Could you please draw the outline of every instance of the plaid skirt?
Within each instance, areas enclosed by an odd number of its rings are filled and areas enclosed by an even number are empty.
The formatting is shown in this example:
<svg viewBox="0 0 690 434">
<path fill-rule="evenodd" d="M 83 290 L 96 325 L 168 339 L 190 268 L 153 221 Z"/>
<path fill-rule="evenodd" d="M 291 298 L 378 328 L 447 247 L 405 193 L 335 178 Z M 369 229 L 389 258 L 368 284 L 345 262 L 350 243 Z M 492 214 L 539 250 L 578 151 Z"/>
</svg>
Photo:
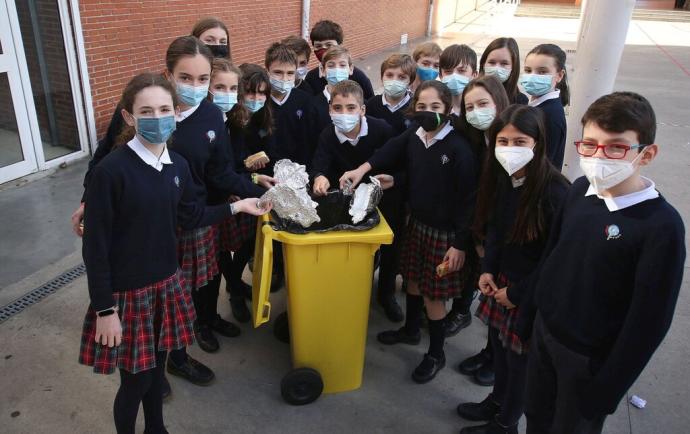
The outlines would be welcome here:
<svg viewBox="0 0 690 434">
<path fill-rule="evenodd" d="M 518 354 L 525 354 L 528 348 L 522 341 L 518 335 L 516 329 L 517 321 L 519 310 L 519 305 L 512 309 L 507 309 L 501 305 L 492 297 L 487 297 L 481 294 L 480 299 L 480 303 L 475 314 L 479 319 L 489 326 L 496 328 L 499 332 L 499 337 L 504 348 L 508 348 Z M 496 284 L 498 288 L 510 286 L 510 283 L 504 274 L 499 273 Z"/>
<path fill-rule="evenodd" d="M 185 286 L 192 290 L 198 289 L 204 286 L 220 272 L 218 264 L 218 252 L 217 225 L 213 225 L 186 231 L 182 230 L 178 231 L 178 259 L 180 263 L 180 267 Z"/>
<path fill-rule="evenodd" d="M 221 252 L 233 252 L 238 250 L 245 241 L 252 239 L 255 235 L 257 219 L 256 217 L 245 213 L 240 213 L 223 220 L 219 225 L 218 230 L 219 248 Z"/>
<path fill-rule="evenodd" d="M 439 278 L 436 273 L 436 267 L 442 263 L 454 237 L 454 232 L 441 230 L 426 225 L 411 217 L 406 228 L 404 247 L 401 253 L 400 264 L 400 270 L 404 279 L 417 283 L 421 295 L 433 300 L 445 300 L 459 296 L 469 280 L 466 273 L 471 272 L 471 267 L 464 267 L 458 271 Z"/>
<path fill-rule="evenodd" d="M 112 293 L 118 307 L 122 330 L 122 340 L 119 346 L 110 348 L 95 341 L 97 314 L 90 305 L 87 311 L 83 326 L 79 358 L 79 363 L 93 367 L 94 373 L 111 374 L 118 368 L 133 373 L 145 371 L 156 367 L 156 352 L 177 349 L 192 345 L 194 341 L 193 324 L 196 316 L 190 293 L 181 286 L 181 275 L 179 269 L 175 274 L 166 279 L 142 288 Z"/>
</svg>

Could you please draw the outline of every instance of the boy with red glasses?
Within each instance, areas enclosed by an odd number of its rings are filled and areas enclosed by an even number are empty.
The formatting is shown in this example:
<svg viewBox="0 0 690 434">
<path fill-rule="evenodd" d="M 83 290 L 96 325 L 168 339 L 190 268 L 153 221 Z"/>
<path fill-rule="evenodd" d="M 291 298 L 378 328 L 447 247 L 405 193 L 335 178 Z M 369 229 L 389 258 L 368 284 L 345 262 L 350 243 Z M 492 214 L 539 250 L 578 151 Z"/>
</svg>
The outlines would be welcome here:
<svg viewBox="0 0 690 434">
<path fill-rule="evenodd" d="M 629 92 L 617 92 L 597 99 L 583 116 L 583 140 L 576 143 L 584 176 L 574 182 L 554 223 L 540 267 L 534 274 L 533 299 L 536 306 L 536 318 L 533 325 L 527 383 L 526 410 L 528 433 L 600 433 L 607 414 L 612 414 L 623 396 L 640 374 L 670 327 L 682 279 L 685 258 L 684 225 L 678 213 L 658 192 L 653 181 L 640 175 L 640 169 L 652 163 L 660 148 L 654 143 L 656 128 L 655 114 L 649 102 L 642 96 Z M 528 337 L 532 317 L 524 314 L 520 319 L 523 337 Z"/>
</svg>

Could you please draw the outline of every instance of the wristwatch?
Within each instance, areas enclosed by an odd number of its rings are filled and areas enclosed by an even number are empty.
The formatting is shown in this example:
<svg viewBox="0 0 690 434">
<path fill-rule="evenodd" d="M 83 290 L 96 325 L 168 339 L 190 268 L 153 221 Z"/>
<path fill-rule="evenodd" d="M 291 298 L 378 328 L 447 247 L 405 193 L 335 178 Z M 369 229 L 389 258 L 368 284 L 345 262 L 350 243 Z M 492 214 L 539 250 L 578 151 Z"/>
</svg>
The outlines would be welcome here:
<svg viewBox="0 0 690 434">
<path fill-rule="evenodd" d="M 257 173 L 252 173 L 251 176 L 251 180 L 254 184 L 258 184 L 258 180 L 259 174 Z"/>
<path fill-rule="evenodd" d="M 100 311 L 97 312 L 97 316 L 100 317 L 104 317 L 112 315 L 116 313 L 117 311 L 117 307 L 113 306 L 115 307 L 110 308 Z"/>
<path fill-rule="evenodd" d="M 229 206 L 230 206 L 231 214 L 234 215 L 237 213 L 236 209 L 234 205 L 234 203 L 230 203 Z"/>
</svg>

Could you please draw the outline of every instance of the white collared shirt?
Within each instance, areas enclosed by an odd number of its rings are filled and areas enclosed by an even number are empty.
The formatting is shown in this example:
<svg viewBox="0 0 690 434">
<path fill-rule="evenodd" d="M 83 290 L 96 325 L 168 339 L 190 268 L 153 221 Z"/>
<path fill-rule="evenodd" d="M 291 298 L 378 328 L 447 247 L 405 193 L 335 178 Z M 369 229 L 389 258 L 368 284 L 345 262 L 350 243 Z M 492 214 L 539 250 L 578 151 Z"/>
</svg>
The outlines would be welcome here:
<svg viewBox="0 0 690 434">
<path fill-rule="evenodd" d="M 136 153 L 138 157 L 148 165 L 161 172 L 164 164 L 173 164 L 166 145 L 163 150 L 163 151 L 159 157 L 155 155 L 148 149 L 142 143 L 136 134 L 133 139 L 126 144 Z"/>
<path fill-rule="evenodd" d="M 197 110 L 200 105 L 201 104 L 194 106 L 184 111 L 180 112 L 180 114 L 176 117 L 176 121 L 178 122 L 182 122 L 183 121 L 190 116 Z"/>
<path fill-rule="evenodd" d="M 382 96 L 382 102 L 384 106 L 388 108 L 391 113 L 395 112 L 405 105 L 411 98 L 410 92 L 406 92 L 405 96 L 396 104 L 395 105 L 391 105 L 387 100 L 384 93 L 380 96 Z"/>
<path fill-rule="evenodd" d="M 323 92 L 323 93 L 326 98 L 327 102 L 331 103 L 330 102 L 331 98 L 330 92 L 328 90 L 327 86 L 325 86 Z"/>
<path fill-rule="evenodd" d="M 292 90 L 291 88 L 285 95 L 283 99 L 281 101 L 274 97 L 272 93 L 271 92 L 271 97 L 274 102 L 279 106 L 282 106 L 288 100 Z"/>
<path fill-rule="evenodd" d="M 555 90 L 547 93 L 533 100 L 529 100 L 528 105 L 531 107 L 535 107 L 548 100 L 560 98 L 560 91 L 561 90 L 557 89 Z"/>
<path fill-rule="evenodd" d="M 624 209 L 635 205 L 645 201 L 658 198 L 659 194 L 655 188 L 655 184 L 651 179 L 644 177 L 640 177 L 645 185 L 644 189 L 624 195 L 615 197 L 605 197 L 599 196 L 593 186 L 591 184 L 590 186 L 585 194 L 587 196 L 597 195 L 598 198 L 604 200 L 608 210 L 612 212 Z"/>
<path fill-rule="evenodd" d="M 416 134 L 420 139 L 424 145 L 427 149 L 437 142 L 445 138 L 453 129 L 453 128 L 450 122 L 446 122 L 446 123 L 432 138 L 427 141 L 426 136 L 426 131 L 420 126 L 416 132 Z"/>
<path fill-rule="evenodd" d="M 355 139 L 351 139 L 334 127 L 335 134 L 341 144 L 349 141 L 352 146 L 356 146 L 360 138 L 366 136 L 368 133 L 368 126 L 367 121 L 365 116 L 360 117 L 360 131 Z"/>
</svg>

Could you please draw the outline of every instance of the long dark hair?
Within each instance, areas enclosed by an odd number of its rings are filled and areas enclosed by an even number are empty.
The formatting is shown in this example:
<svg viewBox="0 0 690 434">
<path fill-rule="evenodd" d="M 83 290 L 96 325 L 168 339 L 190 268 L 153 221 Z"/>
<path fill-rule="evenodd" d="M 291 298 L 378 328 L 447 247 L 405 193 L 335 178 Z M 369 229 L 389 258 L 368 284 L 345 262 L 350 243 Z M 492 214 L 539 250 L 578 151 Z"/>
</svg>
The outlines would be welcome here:
<svg viewBox="0 0 690 434">
<path fill-rule="evenodd" d="M 511 72 L 508 79 L 502 84 L 507 94 L 510 103 L 516 103 L 519 92 L 518 85 L 517 85 L 521 71 L 520 64 L 520 58 L 518 45 L 515 39 L 511 37 L 502 37 L 494 40 L 486 47 L 480 59 L 480 65 L 479 72 L 480 76 L 485 74 L 484 67 L 490 53 L 498 49 L 505 48 L 509 51 L 511 59 L 512 67 Z"/>
<path fill-rule="evenodd" d="M 545 209 L 548 205 L 548 189 L 551 182 L 561 182 L 568 185 L 567 179 L 549 162 L 546 153 L 545 129 L 542 112 L 538 109 L 524 105 L 512 104 L 498 116 L 490 128 L 489 156 L 481 178 L 474 227 L 475 234 L 482 238 L 487 224 L 495 210 L 500 190 L 512 188 L 510 177 L 494 157 L 497 135 L 509 124 L 535 140 L 534 157 L 525 167 L 526 175 L 524 187 L 520 197 L 514 225 L 506 241 L 521 244 L 546 238 L 547 232 L 545 217 Z"/>
<path fill-rule="evenodd" d="M 118 109 L 125 109 L 128 113 L 133 114 L 133 105 L 137 95 L 144 89 L 150 87 L 160 87 L 171 95 L 173 103 L 173 107 L 176 108 L 180 105 L 178 99 L 174 86 L 169 81 L 159 74 L 151 73 L 148 72 L 139 74 L 132 78 L 126 86 L 124 90 L 118 105 Z M 123 122 L 123 128 L 114 142 L 114 146 L 120 146 L 126 143 L 132 139 L 136 133 L 135 128 Z"/>
<path fill-rule="evenodd" d="M 212 66 L 214 57 L 209 48 L 195 36 L 188 35 L 176 38 L 169 46 L 166 52 L 166 67 L 169 73 L 172 73 L 180 59 L 184 57 L 193 57 L 199 54 L 205 57 L 208 61 L 210 67 Z"/>
<path fill-rule="evenodd" d="M 228 53 L 226 57 L 229 61 L 232 61 L 230 38 L 229 31 L 227 27 L 223 21 L 218 18 L 214 17 L 207 17 L 198 21 L 193 28 L 191 35 L 195 37 L 200 39 L 202 34 L 206 31 L 210 29 L 219 28 L 225 31 L 227 40 Z"/>
<path fill-rule="evenodd" d="M 527 56 L 533 54 L 538 55 L 540 54 L 552 57 L 555 61 L 558 72 L 563 71 L 564 73 L 562 80 L 555 87 L 560 90 L 560 98 L 563 106 L 567 106 L 570 101 L 569 89 L 567 81 L 566 58 L 566 53 L 558 46 L 554 44 L 540 44 L 535 47 L 529 52 Z"/>
<path fill-rule="evenodd" d="M 415 91 L 408 109 L 408 115 L 414 114 L 416 110 L 416 105 L 419 99 L 421 92 L 427 89 L 432 88 L 437 91 L 438 95 L 445 107 L 445 111 L 444 114 L 448 115 L 452 109 L 453 104 L 452 101 L 452 95 L 448 87 L 442 82 L 435 80 L 427 80 L 420 84 Z"/>
<path fill-rule="evenodd" d="M 228 114 L 228 122 L 230 127 L 242 130 L 250 124 L 258 130 L 264 130 L 268 136 L 273 133 L 273 116 L 271 108 L 271 86 L 269 76 L 265 69 L 258 65 L 254 64 L 245 63 L 239 66 L 241 73 L 241 77 L 239 85 L 238 102 Z M 266 97 L 266 101 L 262 109 L 253 114 L 246 109 L 243 97 L 240 101 L 240 95 L 251 93 L 263 93 Z M 264 92 L 260 91 L 263 83 Z"/>
</svg>

